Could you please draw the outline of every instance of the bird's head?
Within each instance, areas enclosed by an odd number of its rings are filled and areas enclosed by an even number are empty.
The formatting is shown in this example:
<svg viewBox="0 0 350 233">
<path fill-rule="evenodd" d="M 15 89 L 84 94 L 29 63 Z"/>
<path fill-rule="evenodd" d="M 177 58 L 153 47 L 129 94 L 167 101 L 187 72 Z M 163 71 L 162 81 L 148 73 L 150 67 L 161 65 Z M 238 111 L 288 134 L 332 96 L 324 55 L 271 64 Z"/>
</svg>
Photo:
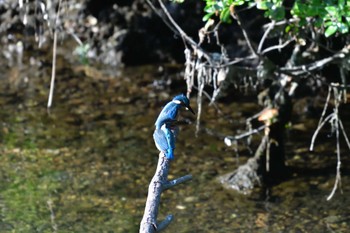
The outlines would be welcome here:
<svg viewBox="0 0 350 233">
<path fill-rule="evenodd" d="M 189 110 L 194 114 L 195 114 L 193 110 L 190 106 L 189 100 L 184 94 L 180 94 L 180 95 L 175 96 L 172 101 L 173 102 L 176 104 L 177 104 L 184 107 L 188 110 Z"/>
</svg>

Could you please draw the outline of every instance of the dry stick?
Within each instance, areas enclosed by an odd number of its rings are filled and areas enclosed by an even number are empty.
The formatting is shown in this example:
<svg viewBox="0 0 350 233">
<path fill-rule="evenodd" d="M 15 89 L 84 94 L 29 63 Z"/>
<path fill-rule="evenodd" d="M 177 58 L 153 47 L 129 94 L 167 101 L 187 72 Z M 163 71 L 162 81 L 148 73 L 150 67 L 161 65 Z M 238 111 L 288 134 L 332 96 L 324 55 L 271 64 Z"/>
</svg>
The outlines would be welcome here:
<svg viewBox="0 0 350 233">
<path fill-rule="evenodd" d="M 196 77 L 198 78 L 197 83 L 198 81 L 198 86 L 197 103 L 198 108 L 197 112 L 196 129 L 196 134 L 198 137 L 198 133 L 200 129 L 200 121 L 202 110 L 202 96 L 204 88 L 204 81 L 201 76 Z"/>
<path fill-rule="evenodd" d="M 168 215 L 162 222 L 158 223 L 157 222 L 158 211 L 160 203 L 161 193 L 165 190 L 189 180 L 193 178 L 190 174 L 179 178 L 172 181 L 168 181 L 167 179 L 170 163 L 170 161 L 160 152 L 157 168 L 155 174 L 152 179 L 149 185 L 148 194 L 144 214 L 140 226 L 139 233 L 153 233 L 158 232 L 167 227 L 173 219 L 173 215 Z"/>
<path fill-rule="evenodd" d="M 269 26 L 263 35 L 260 41 L 257 51 L 258 54 L 261 54 L 261 51 L 264 43 L 269 33 L 271 32 L 275 25 L 276 21 L 274 19 L 270 25 L 269 23 Z"/>
<path fill-rule="evenodd" d="M 337 188 L 339 185 L 341 188 L 341 174 L 340 170 L 341 166 L 340 147 L 339 128 L 338 109 L 338 104 L 335 108 L 336 120 L 336 125 L 335 123 L 336 131 L 336 135 L 337 145 L 336 143 L 337 151 L 337 163 L 336 174 L 336 178 L 332 191 L 328 197 L 327 196 L 327 201 L 331 200 L 334 195 Z"/>
<path fill-rule="evenodd" d="M 242 31 L 244 37 L 250 50 L 251 50 L 252 55 L 256 58 L 256 57 L 260 57 L 259 56 L 253 47 L 253 46 L 247 32 L 246 31 L 241 22 L 240 18 L 238 14 L 231 13 L 232 18 L 236 19 L 236 20 Z"/>
<path fill-rule="evenodd" d="M 246 137 L 248 137 L 254 134 L 256 134 L 263 130 L 268 126 L 265 125 L 263 125 L 255 129 L 250 130 L 246 132 L 236 136 L 226 136 L 225 139 L 227 140 L 236 141 Z"/>
<path fill-rule="evenodd" d="M 301 19 L 293 18 L 291 19 L 287 19 L 273 23 L 275 24 L 273 25 L 278 26 L 284 26 L 282 25 L 293 23 L 301 21 L 299 20 Z M 265 24 L 263 27 L 264 31 L 265 30 L 269 27 L 270 27 L 270 23 L 271 24 L 274 22 L 272 22 Z"/>
<path fill-rule="evenodd" d="M 332 90 L 331 86 L 328 87 L 328 92 L 325 104 L 320 118 L 318 125 L 319 126 L 323 120 L 329 103 Z"/>
<path fill-rule="evenodd" d="M 302 75 L 315 70 L 319 69 L 329 63 L 333 62 L 338 59 L 343 59 L 349 54 L 349 50 L 350 48 L 346 47 L 345 46 L 342 50 L 335 54 L 331 56 L 314 62 L 304 65 L 289 67 L 283 67 L 279 69 L 280 72 L 295 75 Z"/>
<path fill-rule="evenodd" d="M 58 229 L 58 227 L 55 221 L 55 214 L 53 208 L 53 202 L 50 198 L 48 201 L 47 199 L 47 203 L 50 213 L 51 222 L 52 228 L 54 233 L 57 233 Z"/>
<path fill-rule="evenodd" d="M 326 122 L 328 122 L 333 116 L 334 118 L 334 113 L 333 113 L 329 115 L 322 121 L 322 122 L 315 131 L 312 137 L 311 144 L 309 150 L 312 151 L 313 151 L 315 141 L 317 136 L 319 132 Z"/>
<path fill-rule="evenodd" d="M 58 4 L 57 14 L 56 15 L 54 27 L 54 32 L 53 49 L 52 68 L 51 80 L 50 87 L 48 102 L 47 106 L 49 109 L 52 105 L 53 96 L 55 81 L 56 67 L 56 63 L 57 45 L 57 27 L 60 9 L 62 0 L 60 0 Z"/>
<path fill-rule="evenodd" d="M 264 54 L 273 50 L 281 49 L 285 47 L 292 42 L 296 40 L 295 39 L 292 39 L 288 40 L 282 44 L 269 47 L 262 51 L 261 54 L 264 55 Z"/>
<path fill-rule="evenodd" d="M 183 31 L 181 27 L 177 24 L 168 11 L 162 0 L 158 0 L 159 3 L 162 9 L 170 22 L 176 29 L 184 41 L 188 42 L 191 46 L 202 53 L 202 54 L 211 65 L 214 65 L 212 61 L 212 60 L 211 56 L 198 45 L 198 43 L 197 43 Z"/>
<path fill-rule="evenodd" d="M 151 1 L 150 0 L 146 0 L 148 4 L 151 8 L 162 20 L 168 27 L 171 30 L 176 34 L 180 34 L 179 33 L 164 17 L 163 18 L 160 12 L 158 12 L 158 11 Z"/>
</svg>

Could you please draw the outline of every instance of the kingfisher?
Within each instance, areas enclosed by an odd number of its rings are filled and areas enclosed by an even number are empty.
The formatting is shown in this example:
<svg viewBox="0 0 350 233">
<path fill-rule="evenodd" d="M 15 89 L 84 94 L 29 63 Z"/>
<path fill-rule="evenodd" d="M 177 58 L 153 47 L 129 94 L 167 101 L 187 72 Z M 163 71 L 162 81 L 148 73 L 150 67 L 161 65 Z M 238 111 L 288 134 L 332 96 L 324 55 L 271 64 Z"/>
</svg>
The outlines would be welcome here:
<svg viewBox="0 0 350 233">
<path fill-rule="evenodd" d="M 163 152 L 167 159 L 172 160 L 174 159 L 174 153 L 176 137 L 178 132 L 177 119 L 178 110 L 182 107 L 184 107 L 188 110 L 195 114 L 191 107 L 190 108 L 189 99 L 183 94 L 181 94 L 176 96 L 168 103 L 164 107 L 158 117 L 155 123 L 156 128 L 153 135 L 154 140 L 156 146 L 159 151 Z"/>
</svg>

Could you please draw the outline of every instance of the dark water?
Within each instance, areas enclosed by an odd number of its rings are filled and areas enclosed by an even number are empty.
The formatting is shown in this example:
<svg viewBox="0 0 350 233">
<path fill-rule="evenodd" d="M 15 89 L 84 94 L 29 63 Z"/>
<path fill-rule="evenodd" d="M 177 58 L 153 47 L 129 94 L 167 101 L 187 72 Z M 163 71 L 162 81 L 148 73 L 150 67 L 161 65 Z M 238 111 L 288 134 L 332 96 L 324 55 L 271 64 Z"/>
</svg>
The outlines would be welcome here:
<svg viewBox="0 0 350 233">
<path fill-rule="evenodd" d="M 50 67 L 32 59 L 32 66 L 24 63 L 22 67 L 7 68 L 3 64 L 0 77 L 1 92 L 0 97 L 1 144 L 0 177 L 0 232 L 137 232 L 142 216 L 149 182 L 154 174 L 158 154 L 152 139 L 153 123 L 163 104 L 180 91 L 185 90 L 184 83 L 177 75 L 170 75 L 175 80 L 171 87 L 154 85 L 155 78 L 161 85 L 167 82 L 162 79 L 165 71 L 156 66 L 132 68 L 119 71 L 104 67 L 95 68 L 79 65 L 72 66 L 66 58 L 59 57 L 53 108 L 48 112 L 46 105 L 50 75 Z M 325 201 L 334 184 L 336 159 L 334 142 L 329 140 L 317 145 L 317 153 L 311 154 L 307 149 L 316 121 L 309 124 L 296 124 L 289 133 L 287 149 L 288 164 L 296 169 L 291 179 L 272 188 L 269 192 L 258 189 L 247 197 L 222 188 L 216 181 L 216 177 L 231 171 L 248 159 L 249 153 L 243 146 L 237 161 L 235 152 L 218 139 L 202 133 L 196 138 L 194 124 L 186 125 L 181 128 L 174 161 L 171 166 L 169 179 L 192 173 L 193 180 L 165 192 L 162 196 L 159 220 L 171 213 L 176 217 L 165 232 L 346 232 L 350 230 L 349 170 L 349 151 L 343 150 L 342 194 L 338 191 L 332 201 Z M 218 106 L 235 120 L 232 124 L 220 118 L 213 108 L 204 106 L 203 125 L 230 134 L 239 128 L 244 128 L 244 118 L 259 110 L 259 106 L 242 101 Z M 181 112 L 181 116 L 194 123 L 195 118 L 187 112 Z M 191 99 L 193 106 L 196 99 Z"/>
</svg>

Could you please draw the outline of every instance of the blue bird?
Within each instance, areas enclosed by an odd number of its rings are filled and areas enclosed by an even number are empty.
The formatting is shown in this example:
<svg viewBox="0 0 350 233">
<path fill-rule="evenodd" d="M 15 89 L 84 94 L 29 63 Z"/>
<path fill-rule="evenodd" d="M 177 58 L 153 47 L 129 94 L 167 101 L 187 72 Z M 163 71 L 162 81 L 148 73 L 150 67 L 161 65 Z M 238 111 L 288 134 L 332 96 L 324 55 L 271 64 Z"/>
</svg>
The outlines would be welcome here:
<svg viewBox="0 0 350 233">
<path fill-rule="evenodd" d="M 162 126 L 165 122 L 176 121 L 178 111 L 181 107 L 185 107 L 186 109 L 191 111 L 194 115 L 195 114 L 189 104 L 189 99 L 183 94 L 181 94 L 176 96 L 168 103 L 165 106 L 162 110 L 157 119 L 155 123 L 156 129 L 158 129 L 162 127 Z"/>
<path fill-rule="evenodd" d="M 194 114 L 195 114 L 191 107 L 190 107 L 188 98 L 182 94 L 181 95 L 175 96 L 172 101 L 165 105 L 158 117 L 155 123 L 156 128 L 153 135 L 154 140 L 156 146 L 159 151 L 163 152 L 167 159 L 172 160 L 174 159 L 174 153 L 176 137 L 178 132 L 177 121 L 177 117 L 178 111 L 182 106 L 189 110 Z"/>
</svg>

